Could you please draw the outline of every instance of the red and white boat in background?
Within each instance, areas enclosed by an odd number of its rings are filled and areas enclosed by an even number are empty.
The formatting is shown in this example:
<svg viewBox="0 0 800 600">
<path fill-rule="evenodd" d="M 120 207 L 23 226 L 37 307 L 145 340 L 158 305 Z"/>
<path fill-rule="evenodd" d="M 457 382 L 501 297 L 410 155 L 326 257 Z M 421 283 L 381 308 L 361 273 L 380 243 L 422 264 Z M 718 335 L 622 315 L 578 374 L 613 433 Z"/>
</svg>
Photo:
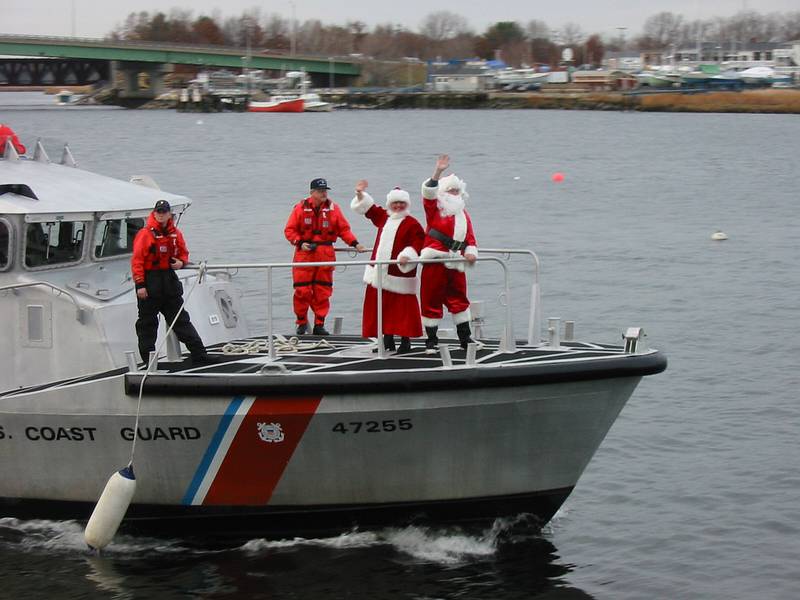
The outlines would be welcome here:
<svg viewBox="0 0 800 600">
<path fill-rule="evenodd" d="M 258 101 L 250 101 L 248 108 L 248 112 L 273 112 L 296 113 L 300 113 L 304 112 L 304 102 L 303 98 L 295 96 L 291 97 L 279 96 L 272 96 L 269 101 L 260 102 Z"/>
</svg>

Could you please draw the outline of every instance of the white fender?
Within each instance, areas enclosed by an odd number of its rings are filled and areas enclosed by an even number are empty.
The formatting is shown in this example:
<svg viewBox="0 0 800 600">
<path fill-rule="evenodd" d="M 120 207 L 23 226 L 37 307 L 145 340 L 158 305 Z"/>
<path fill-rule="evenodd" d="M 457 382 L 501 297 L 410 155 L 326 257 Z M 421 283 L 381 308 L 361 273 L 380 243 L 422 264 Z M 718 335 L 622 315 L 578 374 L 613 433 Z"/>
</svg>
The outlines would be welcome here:
<svg viewBox="0 0 800 600">
<path fill-rule="evenodd" d="M 110 477 L 103 491 L 87 524 L 84 535 L 87 545 L 93 549 L 102 549 L 111 542 L 122 520 L 135 493 L 136 483 L 132 465 L 128 465 Z"/>
</svg>

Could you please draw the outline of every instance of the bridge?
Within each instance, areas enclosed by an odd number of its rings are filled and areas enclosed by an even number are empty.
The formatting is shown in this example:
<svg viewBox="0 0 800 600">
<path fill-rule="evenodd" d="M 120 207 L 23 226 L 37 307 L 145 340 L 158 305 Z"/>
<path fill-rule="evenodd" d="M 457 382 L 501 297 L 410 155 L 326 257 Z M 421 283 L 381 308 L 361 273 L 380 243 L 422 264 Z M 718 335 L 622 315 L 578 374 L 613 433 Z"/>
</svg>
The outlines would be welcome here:
<svg viewBox="0 0 800 600">
<path fill-rule="evenodd" d="M 163 76 L 170 69 L 169 65 L 190 65 L 206 69 L 221 68 L 263 70 L 276 74 L 289 70 L 304 71 L 309 74 L 314 86 L 322 87 L 334 81 L 339 85 L 349 85 L 360 75 L 360 66 L 354 62 L 333 57 L 314 57 L 251 53 L 242 48 L 215 46 L 204 46 L 155 42 L 136 42 L 93 39 L 0 35 L 0 86 L 81 85 L 110 81 L 117 72 L 127 84 L 121 92 L 122 97 L 154 97 L 161 92 Z M 140 89 L 138 82 L 140 73 L 147 73 L 148 89 Z"/>
</svg>

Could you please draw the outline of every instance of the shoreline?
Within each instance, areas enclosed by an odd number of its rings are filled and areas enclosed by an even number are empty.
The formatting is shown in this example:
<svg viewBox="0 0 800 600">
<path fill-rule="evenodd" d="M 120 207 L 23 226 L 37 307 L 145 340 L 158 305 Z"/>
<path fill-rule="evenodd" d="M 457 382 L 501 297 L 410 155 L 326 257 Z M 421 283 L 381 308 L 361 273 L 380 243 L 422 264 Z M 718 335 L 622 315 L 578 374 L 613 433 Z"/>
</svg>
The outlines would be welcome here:
<svg viewBox="0 0 800 600">
<path fill-rule="evenodd" d="M 800 90 L 790 89 L 760 89 L 740 91 L 719 91 L 700 93 L 694 91 L 662 93 L 588 92 L 571 90 L 523 93 L 505 92 L 459 93 L 422 93 L 406 94 L 376 93 L 320 94 L 324 99 L 340 106 L 345 110 L 430 109 L 447 109 L 594 110 L 606 111 L 756 113 L 800 114 Z"/>
<path fill-rule="evenodd" d="M 320 92 L 321 99 L 333 103 L 337 110 L 403 110 L 426 109 L 513 110 L 575 110 L 661 112 L 780 114 L 800 114 L 800 89 L 765 89 L 699 92 L 694 90 L 650 92 L 587 91 L 571 89 L 561 89 L 531 92 L 476 92 L 472 93 L 402 92 Z M 99 104 L 151 110 L 178 108 L 178 92 L 171 92 L 153 100 L 138 100 L 128 103 L 120 102 L 114 90 L 107 88 L 85 96 L 79 104 Z M 195 112 L 218 112 L 213 109 Z M 7 88 L 2 91 L 13 91 Z"/>
</svg>

